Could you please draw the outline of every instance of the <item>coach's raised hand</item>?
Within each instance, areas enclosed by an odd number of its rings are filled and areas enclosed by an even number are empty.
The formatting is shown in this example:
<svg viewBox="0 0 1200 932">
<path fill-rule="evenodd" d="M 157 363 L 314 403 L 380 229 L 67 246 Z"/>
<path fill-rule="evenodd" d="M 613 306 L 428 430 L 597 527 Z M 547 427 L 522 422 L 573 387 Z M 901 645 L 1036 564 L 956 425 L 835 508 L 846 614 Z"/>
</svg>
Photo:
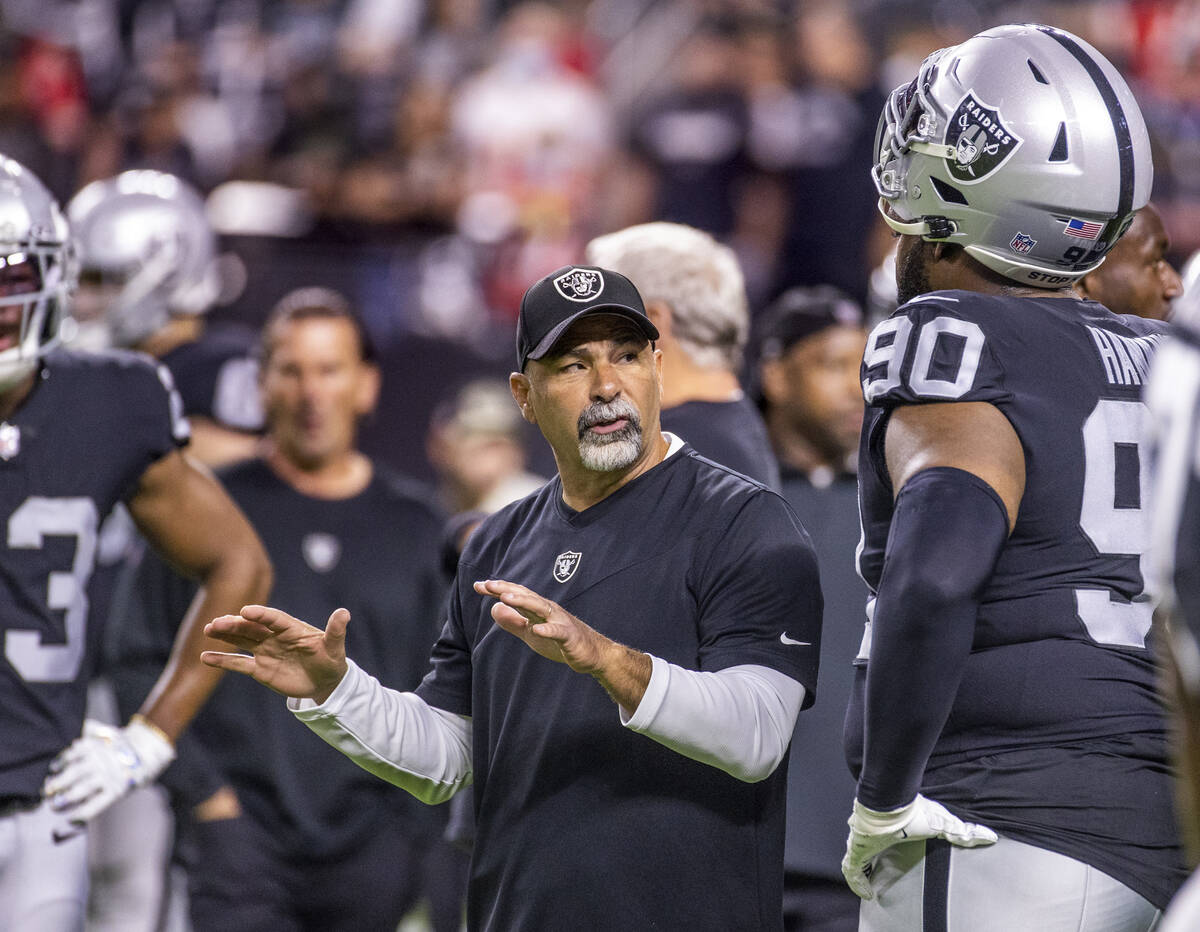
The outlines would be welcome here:
<svg viewBox="0 0 1200 932">
<path fill-rule="evenodd" d="M 644 694 L 653 670 L 653 663 L 649 655 L 623 645 L 601 634 L 551 600 L 521 585 L 501 580 L 476 581 L 473 585 L 476 593 L 498 599 L 490 614 L 499 627 L 522 640 L 533 650 L 545 658 L 565 664 L 575 671 L 592 675 L 619 705 L 631 712 L 637 708 Z"/>
<path fill-rule="evenodd" d="M 208 623 L 204 633 L 237 649 L 238 653 L 204 651 L 201 660 L 210 666 L 244 674 L 288 697 L 313 699 L 319 704 L 326 700 L 343 678 L 348 668 L 345 652 L 345 631 L 351 615 L 344 607 L 335 610 L 328 620 L 324 631 L 274 608 L 258 605 L 242 607 L 240 614 L 221 616 Z"/>
</svg>

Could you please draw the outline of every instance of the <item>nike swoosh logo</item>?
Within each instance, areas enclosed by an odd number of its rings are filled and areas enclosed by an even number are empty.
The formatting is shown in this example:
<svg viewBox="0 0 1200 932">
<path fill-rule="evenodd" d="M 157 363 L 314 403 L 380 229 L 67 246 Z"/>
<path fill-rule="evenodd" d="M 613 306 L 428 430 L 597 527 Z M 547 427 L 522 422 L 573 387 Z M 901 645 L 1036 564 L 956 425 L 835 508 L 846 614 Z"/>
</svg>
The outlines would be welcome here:
<svg viewBox="0 0 1200 932">
<path fill-rule="evenodd" d="M 804 646 L 811 646 L 811 642 L 796 640 L 789 637 L 784 633 L 780 633 L 780 642 L 785 645 Z"/>
</svg>

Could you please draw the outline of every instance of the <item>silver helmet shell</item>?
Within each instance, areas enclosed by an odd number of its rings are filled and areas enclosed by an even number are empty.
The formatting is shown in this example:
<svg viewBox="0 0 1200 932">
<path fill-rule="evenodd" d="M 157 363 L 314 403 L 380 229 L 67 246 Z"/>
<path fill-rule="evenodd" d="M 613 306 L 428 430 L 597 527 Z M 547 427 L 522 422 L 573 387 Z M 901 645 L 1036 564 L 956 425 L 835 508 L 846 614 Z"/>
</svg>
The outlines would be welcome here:
<svg viewBox="0 0 1200 932">
<path fill-rule="evenodd" d="M 112 343 L 119 346 L 135 346 L 163 327 L 173 315 L 199 315 L 210 309 L 219 291 L 216 236 L 207 218 L 204 201 L 192 187 L 174 175 L 150 170 L 134 170 L 88 184 L 68 203 L 67 214 L 77 246 L 84 279 L 108 287 L 102 314 Z"/>
<path fill-rule="evenodd" d="M 40 357 L 58 343 L 60 327 L 74 281 L 75 271 L 66 221 L 56 201 L 39 179 L 20 163 L 0 154 L 0 286 L 0 306 L 6 310 L 15 306 L 21 308 L 19 330 L 13 343 L 0 351 L 0 391 L 7 390 L 35 370 Z M 8 287 L 8 279 L 19 268 L 26 285 Z"/>
<path fill-rule="evenodd" d="M 875 149 L 878 160 L 872 171 L 885 220 L 896 231 L 962 245 L 969 255 L 995 272 L 1027 286 L 1057 288 L 1073 282 L 1098 266 L 1151 194 L 1153 175 L 1150 142 L 1141 112 L 1124 78 L 1096 49 L 1068 32 L 1041 25 L 1009 25 L 987 30 L 958 45 L 933 53 L 922 64 L 916 80 L 893 91 L 881 116 Z"/>
</svg>

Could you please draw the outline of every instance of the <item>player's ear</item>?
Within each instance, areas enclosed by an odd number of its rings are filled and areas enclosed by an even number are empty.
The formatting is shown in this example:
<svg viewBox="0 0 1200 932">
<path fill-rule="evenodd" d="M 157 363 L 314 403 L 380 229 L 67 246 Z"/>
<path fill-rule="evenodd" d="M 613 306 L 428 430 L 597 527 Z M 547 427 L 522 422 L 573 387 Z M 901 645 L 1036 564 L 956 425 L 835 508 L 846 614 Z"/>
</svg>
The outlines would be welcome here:
<svg viewBox="0 0 1200 932">
<path fill-rule="evenodd" d="M 363 363 L 360 370 L 355 402 L 356 413 L 360 416 L 365 416 L 374 410 L 378 401 L 381 385 L 381 374 L 378 366 L 373 363 Z"/>
<path fill-rule="evenodd" d="M 782 359 L 767 359 L 760 364 L 759 373 L 759 382 L 762 394 L 768 403 L 778 403 L 780 399 L 786 396 L 788 389 Z"/>
<path fill-rule="evenodd" d="M 537 423 L 530 401 L 530 393 L 531 385 L 529 377 L 523 373 L 513 372 L 509 376 L 510 391 L 524 419 L 533 425 Z"/>
<path fill-rule="evenodd" d="M 957 257 L 956 253 L 965 253 L 955 244 L 940 241 L 928 243 L 928 246 L 932 247 L 933 260 L 937 261 L 953 260 Z"/>
</svg>

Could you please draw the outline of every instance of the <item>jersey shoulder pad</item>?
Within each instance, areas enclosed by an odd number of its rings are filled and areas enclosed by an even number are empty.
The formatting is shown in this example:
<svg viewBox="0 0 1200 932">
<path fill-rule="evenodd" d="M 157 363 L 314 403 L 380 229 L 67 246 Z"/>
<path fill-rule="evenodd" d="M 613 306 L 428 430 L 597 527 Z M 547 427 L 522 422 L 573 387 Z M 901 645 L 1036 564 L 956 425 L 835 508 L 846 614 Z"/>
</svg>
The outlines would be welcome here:
<svg viewBox="0 0 1200 932">
<path fill-rule="evenodd" d="M 861 383 L 866 403 L 882 407 L 925 402 L 999 402 L 1008 396 L 1002 360 L 1004 339 L 997 324 L 1005 298 L 961 291 L 927 293 L 904 305 L 874 328 L 868 339 L 861 369 Z"/>
</svg>

